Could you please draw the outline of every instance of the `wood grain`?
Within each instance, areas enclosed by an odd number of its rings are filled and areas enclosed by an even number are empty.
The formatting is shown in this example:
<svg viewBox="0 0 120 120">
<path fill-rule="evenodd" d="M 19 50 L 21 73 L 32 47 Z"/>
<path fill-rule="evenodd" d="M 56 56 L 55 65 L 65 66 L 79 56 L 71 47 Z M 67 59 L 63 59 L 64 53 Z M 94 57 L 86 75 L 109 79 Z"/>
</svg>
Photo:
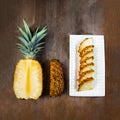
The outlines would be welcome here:
<svg viewBox="0 0 120 120">
<path fill-rule="evenodd" d="M 119 51 L 120 47 L 119 37 L 120 29 L 120 6 L 119 8 L 120 0 L 56 0 L 5 0 L 1 0 L 0 3 L 0 120 L 62 120 L 77 120 L 81 119 L 86 120 L 114 120 L 119 120 L 120 118 L 119 112 L 120 108 L 120 96 L 119 91 L 120 81 L 119 73 L 120 55 Z M 99 98 L 81 98 L 71 97 L 68 95 L 69 87 L 69 34 L 105 34 L 106 60 L 106 96 Z M 44 89 L 42 97 L 36 101 L 30 100 L 17 100 L 13 92 L 13 76 L 16 64 L 22 57 L 17 49 L 16 44 L 18 41 L 16 37 L 19 33 L 17 29 L 18 25 L 22 26 L 22 18 L 25 18 L 28 23 L 33 31 L 36 27 L 40 25 L 41 27 L 47 25 L 48 29 L 48 36 L 44 39 L 46 42 L 45 48 L 41 54 L 39 54 L 37 59 L 42 63 L 44 75 Z M 62 64 L 64 69 L 65 81 L 65 89 L 64 93 L 60 96 L 55 98 L 50 98 L 48 94 L 49 94 L 49 60 L 54 58 L 55 59 L 59 59 Z"/>
<path fill-rule="evenodd" d="M 105 100 L 106 106 L 106 118 L 112 120 L 112 119 L 119 120 L 120 118 L 119 112 L 120 110 L 120 102 L 119 104 L 120 98 L 119 88 L 120 84 L 120 77 L 119 73 L 120 69 L 120 52 L 119 54 L 120 46 L 120 35 L 119 37 L 120 31 L 120 10 L 119 6 L 120 2 L 119 0 L 105 0 L 104 4 L 105 4 L 104 8 L 105 8 L 104 14 L 105 18 L 104 29 L 105 38 L 106 48 L 106 96 Z M 109 4 L 106 3 L 110 2 L 109 3 Z"/>
</svg>

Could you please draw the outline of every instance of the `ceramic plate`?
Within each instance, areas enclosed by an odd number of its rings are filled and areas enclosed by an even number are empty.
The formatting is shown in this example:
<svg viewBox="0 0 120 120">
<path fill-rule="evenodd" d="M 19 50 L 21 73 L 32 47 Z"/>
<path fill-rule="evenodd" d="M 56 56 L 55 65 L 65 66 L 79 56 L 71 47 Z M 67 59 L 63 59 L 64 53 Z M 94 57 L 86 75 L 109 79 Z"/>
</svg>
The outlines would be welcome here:
<svg viewBox="0 0 120 120">
<path fill-rule="evenodd" d="M 104 36 L 102 35 L 70 35 L 70 60 L 69 65 L 70 63 L 69 80 L 69 95 L 72 96 L 84 96 L 88 97 L 88 96 L 92 97 L 99 96 L 105 96 L 105 56 L 104 51 L 105 53 L 104 48 Z M 79 63 L 78 61 L 79 57 L 78 56 L 77 49 L 81 41 L 85 39 L 86 38 L 88 38 L 91 37 L 93 38 L 94 51 L 95 63 L 95 71 L 94 82 L 95 80 L 94 88 L 93 90 L 81 91 L 77 91 L 77 75 Z"/>
</svg>

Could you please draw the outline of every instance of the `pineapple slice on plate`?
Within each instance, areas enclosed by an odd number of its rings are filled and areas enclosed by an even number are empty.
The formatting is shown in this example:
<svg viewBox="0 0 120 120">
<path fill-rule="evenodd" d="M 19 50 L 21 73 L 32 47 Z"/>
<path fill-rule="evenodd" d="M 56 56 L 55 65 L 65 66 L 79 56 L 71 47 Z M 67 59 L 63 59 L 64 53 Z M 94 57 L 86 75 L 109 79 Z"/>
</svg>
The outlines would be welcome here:
<svg viewBox="0 0 120 120">
<path fill-rule="evenodd" d="M 24 19 L 23 18 L 23 22 L 25 30 L 24 32 L 22 29 L 23 28 L 18 27 L 19 30 L 23 36 L 18 38 L 21 42 L 22 43 L 17 43 L 17 45 L 20 51 L 24 57 L 25 58 L 18 61 L 20 62 L 17 63 L 14 75 L 14 80 L 13 87 L 16 97 L 20 99 L 38 99 L 40 95 L 41 97 L 43 87 L 42 70 L 42 68 L 40 64 L 35 58 L 36 58 L 36 54 L 41 51 L 43 47 L 41 46 L 45 43 L 40 41 L 47 35 L 46 30 L 47 30 L 45 26 L 40 32 L 39 29 L 40 28 L 37 28 L 34 34 L 32 34 L 29 27 Z"/>
</svg>

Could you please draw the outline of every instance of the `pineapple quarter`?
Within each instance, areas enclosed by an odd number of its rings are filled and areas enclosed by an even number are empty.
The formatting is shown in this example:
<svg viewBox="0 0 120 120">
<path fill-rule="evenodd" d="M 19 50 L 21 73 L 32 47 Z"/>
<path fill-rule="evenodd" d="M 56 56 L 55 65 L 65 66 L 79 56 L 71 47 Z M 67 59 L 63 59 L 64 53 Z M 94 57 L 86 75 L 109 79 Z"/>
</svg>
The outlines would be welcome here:
<svg viewBox="0 0 120 120">
<path fill-rule="evenodd" d="M 32 34 L 28 25 L 24 19 L 23 18 L 23 22 L 25 30 L 19 27 L 18 28 L 22 35 L 22 37 L 18 37 L 18 38 L 21 42 L 22 43 L 17 43 L 17 45 L 20 51 L 24 57 L 25 58 L 18 61 L 20 62 L 17 63 L 14 75 L 14 81 L 13 86 L 14 92 L 17 98 L 22 99 L 37 99 L 42 95 L 43 83 L 42 68 L 40 63 L 35 59 L 38 52 L 40 52 L 42 49 L 44 44 L 45 43 L 40 41 L 47 35 L 46 30 L 47 30 L 45 26 L 40 32 L 39 27 L 36 29 L 35 33 Z"/>
<path fill-rule="evenodd" d="M 52 59 L 50 62 L 50 96 L 53 97 L 51 96 L 56 96 L 61 95 L 64 89 L 64 78 L 62 66 L 60 62 L 58 60 Z"/>
</svg>

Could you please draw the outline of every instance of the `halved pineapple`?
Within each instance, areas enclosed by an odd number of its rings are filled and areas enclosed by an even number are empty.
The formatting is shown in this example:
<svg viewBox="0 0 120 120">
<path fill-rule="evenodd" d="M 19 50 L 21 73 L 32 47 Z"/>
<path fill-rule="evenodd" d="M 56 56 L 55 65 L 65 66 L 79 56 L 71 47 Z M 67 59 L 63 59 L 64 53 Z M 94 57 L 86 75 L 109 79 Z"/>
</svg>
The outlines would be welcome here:
<svg viewBox="0 0 120 120">
<path fill-rule="evenodd" d="M 19 26 L 19 29 L 23 36 L 22 37 L 18 37 L 19 39 L 23 44 L 17 43 L 18 47 L 25 58 L 20 60 L 17 64 L 16 69 L 14 75 L 14 82 L 13 87 L 15 94 L 17 98 L 26 99 L 38 99 L 40 95 L 41 97 L 43 87 L 42 70 L 42 68 L 40 64 L 36 59 L 35 61 L 36 55 L 43 47 L 40 46 L 44 44 L 44 43 L 40 41 L 40 40 L 46 36 L 46 30 L 45 26 L 41 31 L 39 31 L 39 27 L 36 31 L 33 36 L 25 20 L 23 20 L 24 28 L 25 26 L 25 31 L 23 31 Z"/>
</svg>

